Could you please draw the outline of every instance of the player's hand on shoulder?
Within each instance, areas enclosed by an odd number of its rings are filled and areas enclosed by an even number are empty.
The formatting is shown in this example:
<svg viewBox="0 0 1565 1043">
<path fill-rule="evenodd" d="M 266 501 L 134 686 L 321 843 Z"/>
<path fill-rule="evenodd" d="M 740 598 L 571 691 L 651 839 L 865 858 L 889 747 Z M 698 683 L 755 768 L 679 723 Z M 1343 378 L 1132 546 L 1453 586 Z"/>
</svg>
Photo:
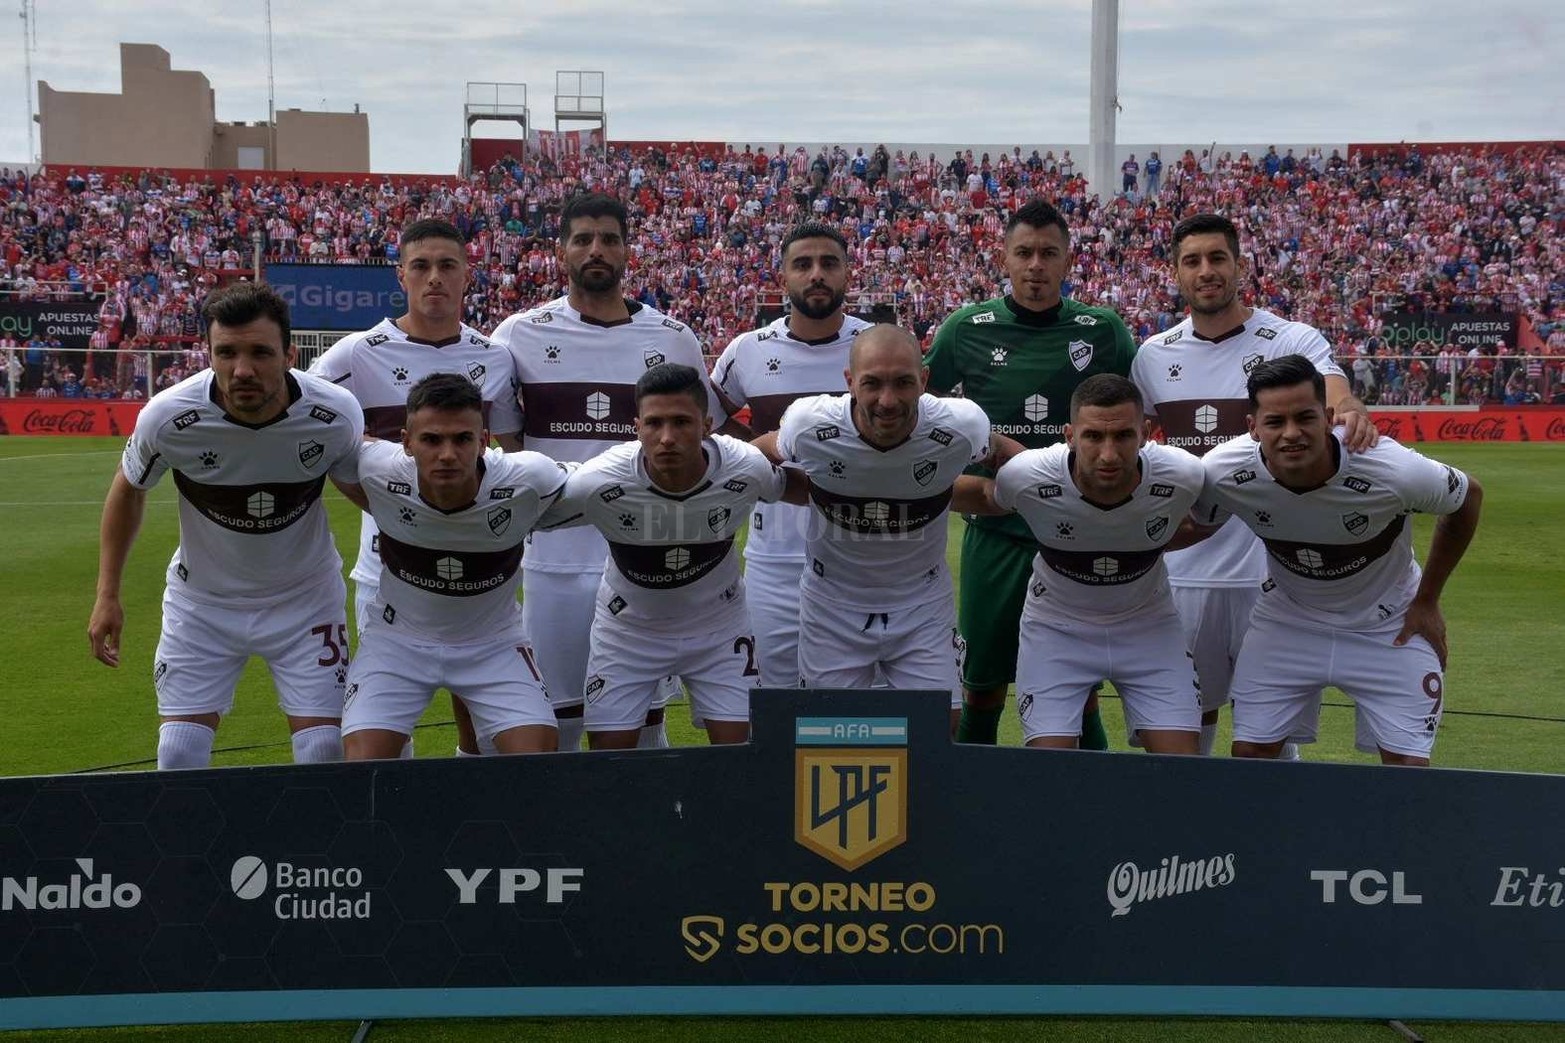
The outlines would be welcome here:
<svg viewBox="0 0 1565 1043">
<path fill-rule="evenodd" d="M 1343 442 L 1349 452 L 1356 453 L 1362 452 L 1374 446 L 1379 438 L 1379 431 L 1366 407 L 1359 406 L 1334 413 L 1334 420 L 1344 427 Z"/>
</svg>

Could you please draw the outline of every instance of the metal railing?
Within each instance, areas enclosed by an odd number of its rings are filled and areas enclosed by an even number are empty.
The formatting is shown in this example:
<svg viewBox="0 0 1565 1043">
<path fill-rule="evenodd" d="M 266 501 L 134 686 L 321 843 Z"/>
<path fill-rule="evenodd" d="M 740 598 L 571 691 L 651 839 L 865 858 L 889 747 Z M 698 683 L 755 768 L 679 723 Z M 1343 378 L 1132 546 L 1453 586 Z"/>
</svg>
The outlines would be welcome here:
<svg viewBox="0 0 1565 1043">
<path fill-rule="evenodd" d="M 1565 355 L 1443 355 L 1436 354 L 1354 356 L 1338 357 L 1338 363 L 1346 373 L 1356 395 L 1373 407 L 1443 407 L 1467 405 L 1565 403 Z"/>
</svg>

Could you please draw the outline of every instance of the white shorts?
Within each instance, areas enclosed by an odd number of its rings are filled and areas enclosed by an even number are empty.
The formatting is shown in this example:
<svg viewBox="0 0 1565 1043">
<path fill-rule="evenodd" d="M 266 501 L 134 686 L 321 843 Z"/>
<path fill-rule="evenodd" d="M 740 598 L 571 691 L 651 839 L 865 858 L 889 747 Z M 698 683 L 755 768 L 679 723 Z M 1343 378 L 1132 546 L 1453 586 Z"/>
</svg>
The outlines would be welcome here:
<svg viewBox="0 0 1565 1043">
<path fill-rule="evenodd" d="M 554 706 L 558 708 L 581 706 L 584 688 L 597 593 L 602 577 L 601 570 L 575 573 L 559 573 L 527 570 L 524 565 L 523 588 L 523 623 Z"/>
<path fill-rule="evenodd" d="M 585 689 L 585 729 L 589 732 L 627 731 L 644 727 L 649 709 L 667 703 L 671 675 L 679 675 L 690 692 L 693 719 L 700 721 L 748 721 L 749 695 L 759 676 L 747 615 L 741 610 L 722 622 L 691 633 L 651 631 L 620 624 L 609 612 L 605 602 L 594 621 Z"/>
<path fill-rule="evenodd" d="M 1133 742 L 1138 730 L 1199 731 L 1201 711 L 1194 670 L 1179 618 L 1171 606 L 1109 625 L 1061 618 L 1042 619 L 1032 611 L 1024 611 L 1020 625 L 1016 688 L 1025 741 L 1042 736 L 1080 736 L 1085 701 L 1099 680 L 1111 680 L 1122 699 L 1127 733 Z"/>
<path fill-rule="evenodd" d="M 343 735 L 372 728 L 410 735 L 438 688 L 459 692 L 472 717 L 478 737 L 485 742 L 512 728 L 530 725 L 555 726 L 556 722 L 544 685 L 520 629 L 479 642 L 454 645 L 410 635 L 406 629 L 375 619 L 366 628 L 350 671 L 342 724 Z"/>
<path fill-rule="evenodd" d="M 800 680 L 799 654 L 800 580 L 804 562 L 746 561 L 745 584 L 751 624 L 755 635 L 757 660 L 760 671 L 759 687 L 796 688 Z"/>
<path fill-rule="evenodd" d="M 1229 701 L 1234 668 L 1260 591 L 1259 583 L 1242 587 L 1172 587 L 1173 600 L 1179 616 L 1187 645 L 1194 659 L 1195 671 L 1199 682 L 1202 711 L 1217 710 Z"/>
<path fill-rule="evenodd" d="M 378 584 L 361 581 L 354 581 L 354 615 L 355 633 L 361 637 L 372 616 L 378 610 L 374 607 L 379 595 Z"/>
<path fill-rule="evenodd" d="M 1400 615 L 1369 631 L 1319 630 L 1258 616 L 1248 633 L 1235 672 L 1233 687 L 1235 741 L 1270 743 L 1282 740 L 1311 744 L 1317 737 L 1322 687 L 1333 684 L 1352 697 L 1356 705 L 1356 747 L 1373 753 L 1378 748 L 1406 756 L 1430 757 L 1443 709 L 1443 673 L 1434 649 L 1418 635 L 1399 648 L 1392 643 L 1403 623 Z"/>
<path fill-rule="evenodd" d="M 800 602 L 799 659 L 803 686 L 815 688 L 870 688 L 883 678 L 892 689 L 950 690 L 952 708 L 962 707 L 960 673 L 966 645 L 957 630 L 954 599 L 948 590 L 922 603 L 897 606 L 881 613 L 842 604 L 809 592 Z"/>
<path fill-rule="evenodd" d="M 279 705 L 287 716 L 340 718 L 350 654 L 347 633 L 346 591 L 340 575 L 333 573 L 315 586 L 299 590 L 286 599 L 261 608 L 225 608 L 190 600 L 173 587 L 164 589 L 162 629 L 155 656 L 154 679 L 160 715 L 167 717 L 229 712 L 233 706 L 235 687 L 250 656 L 259 656 L 267 663 L 277 690 Z"/>
</svg>

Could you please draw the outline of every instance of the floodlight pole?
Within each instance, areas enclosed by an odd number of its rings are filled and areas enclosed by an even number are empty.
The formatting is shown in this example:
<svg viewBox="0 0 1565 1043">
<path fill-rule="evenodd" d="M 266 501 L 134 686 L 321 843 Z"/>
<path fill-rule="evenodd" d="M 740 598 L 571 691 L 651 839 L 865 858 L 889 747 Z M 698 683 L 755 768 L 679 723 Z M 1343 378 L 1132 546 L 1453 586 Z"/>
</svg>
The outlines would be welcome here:
<svg viewBox="0 0 1565 1043">
<path fill-rule="evenodd" d="M 271 0 L 266 0 L 265 7 L 267 54 L 268 110 L 268 140 L 267 169 L 276 171 L 277 167 L 276 156 L 276 131 L 272 10 Z"/>
<path fill-rule="evenodd" d="M 38 158 L 35 148 L 32 57 L 36 46 L 36 21 L 35 0 L 22 0 L 20 14 L 23 30 L 24 68 L 24 81 L 28 145 L 27 158 L 29 163 L 35 162 Z"/>
<path fill-rule="evenodd" d="M 1114 192 L 1114 155 L 1116 140 L 1116 119 L 1119 106 L 1117 97 L 1118 33 L 1119 0 L 1093 0 L 1091 17 L 1089 141 L 1086 171 L 1090 190 L 1106 201 Z"/>
</svg>

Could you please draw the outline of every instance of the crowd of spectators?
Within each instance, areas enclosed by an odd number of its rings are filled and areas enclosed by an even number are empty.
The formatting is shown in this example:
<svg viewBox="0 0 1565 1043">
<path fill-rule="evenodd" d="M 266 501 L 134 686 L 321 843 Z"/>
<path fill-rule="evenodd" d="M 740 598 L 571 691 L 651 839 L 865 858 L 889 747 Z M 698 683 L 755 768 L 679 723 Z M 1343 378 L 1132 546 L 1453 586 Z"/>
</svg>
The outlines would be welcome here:
<svg viewBox="0 0 1565 1043">
<path fill-rule="evenodd" d="M 206 291 L 248 264 L 257 245 L 270 260 L 393 264 L 399 227 L 421 216 L 444 216 L 467 234 L 474 275 L 464 317 L 486 332 L 511 313 L 563 293 L 564 279 L 552 249 L 563 199 L 579 190 L 609 191 L 625 197 L 634 219 L 627 292 L 691 325 L 712 355 L 755 322 L 759 306 L 778 305 L 775 248 L 788 227 L 807 215 L 838 224 L 851 246 L 858 308 L 894 306 L 899 320 L 927 339 L 949 311 L 1004 291 L 996 255 L 1007 212 L 1033 196 L 1054 200 L 1071 222 L 1076 253 L 1070 295 L 1117 309 L 1139 339 L 1174 324 L 1183 312 L 1167 261 L 1171 227 L 1184 214 L 1207 209 L 1229 214 L 1243 229 L 1253 304 L 1319 327 L 1379 402 L 1416 402 L 1452 389 L 1458 401 L 1527 399 L 1562 383 L 1553 363 L 1507 364 L 1494 344 L 1460 360 L 1395 361 L 1379 335 L 1382 315 L 1391 310 L 1517 312 L 1527 317 L 1550 354 L 1565 357 L 1565 155 L 1553 148 L 1422 154 L 1416 146 L 1373 154 L 1195 153 L 1125 163 L 1120 193 L 1093 195 L 1070 152 L 930 153 L 835 148 L 814 153 L 780 145 L 774 150 L 594 152 L 563 157 L 510 157 L 472 178 L 371 178 L 334 184 L 278 175 L 175 178 L 157 170 L 107 177 L 97 172 L 0 173 L 0 294 L 38 301 L 103 295 L 95 347 L 139 347 L 158 352 L 153 365 L 95 360 L 83 378 L 49 345 L 21 345 L 25 385 L 68 393 L 148 394 L 205 360 L 180 354 L 199 342 L 199 305 Z"/>
</svg>

